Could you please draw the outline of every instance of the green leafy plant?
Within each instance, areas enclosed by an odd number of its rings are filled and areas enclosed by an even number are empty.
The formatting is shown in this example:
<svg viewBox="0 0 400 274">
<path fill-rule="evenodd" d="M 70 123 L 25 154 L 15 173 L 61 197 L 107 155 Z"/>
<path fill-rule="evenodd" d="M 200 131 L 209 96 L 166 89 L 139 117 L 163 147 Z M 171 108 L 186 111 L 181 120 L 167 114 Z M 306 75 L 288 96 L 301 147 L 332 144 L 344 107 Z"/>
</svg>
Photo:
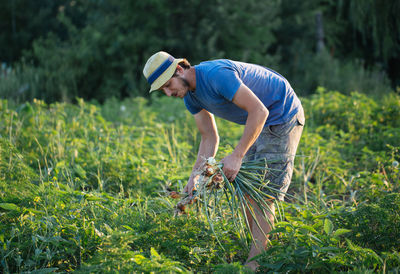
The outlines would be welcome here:
<svg viewBox="0 0 400 274">
<path fill-rule="evenodd" d="M 120 266 L 120 272 L 149 272 L 153 271 L 178 272 L 247 272 L 242 266 L 248 255 L 242 241 L 251 242 L 250 235 L 239 232 L 247 230 L 245 220 L 234 219 L 229 202 L 239 205 L 241 201 L 236 192 L 235 183 L 224 183 L 224 189 L 204 189 L 205 193 L 198 202 L 200 208 L 192 207 L 187 215 L 172 217 L 177 202 L 163 195 L 163 186 L 167 185 L 172 189 L 182 189 L 190 174 L 200 140 L 195 130 L 196 124 L 179 101 L 164 97 L 154 97 L 151 101 L 141 98 L 108 101 L 102 105 L 76 99 L 77 104 L 59 103 L 48 104 L 39 100 L 22 104 L 0 99 L 0 273 L 35 272 L 113 272 L 112 266 Z M 400 171 L 399 165 L 400 159 L 398 143 L 400 103 L 399 96 L 395 93 L 379 98 L 373 98 L 355 93 L 344 96 L 322 89 L 313 96 L 301 99 L 306 110 L 307 122 L 298 150 L 292 181 L 285 203 L 280 203 L 275 230 L 271 232 L 269 249 L 257 258 L 263 272 L 343 272 L 358 273 L 399 271 L 400 259 L 398 247 L 398 199 Z M 243 131 L 242 127 L 217 118 L 221 141 L 219 155 L 230 154 Z M 246 180 L 257 181 L 252 177 L 247 177 L 239 184 L 240 190 L 264 197 L 257 189 L 260 185 L 247 186 Z M 265 163 L 252 163 L 254 170 L 263 170 Z M 212 230 L 207 217 L 213 222 Z"/>
</svg>

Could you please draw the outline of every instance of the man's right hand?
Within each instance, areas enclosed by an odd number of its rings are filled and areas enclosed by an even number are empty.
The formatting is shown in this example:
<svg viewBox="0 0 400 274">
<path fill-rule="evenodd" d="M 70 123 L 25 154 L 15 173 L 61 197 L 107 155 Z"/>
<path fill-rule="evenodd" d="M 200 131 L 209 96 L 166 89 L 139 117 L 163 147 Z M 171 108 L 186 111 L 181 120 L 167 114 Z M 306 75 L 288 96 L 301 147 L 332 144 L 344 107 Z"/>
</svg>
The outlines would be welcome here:
<svg viewBox="0 0 400 274">
<path fill-rule="evenodd" d="M 195 182 L 197 179 L 199 175 L 195 175 L 192 173 L 189 179 L 187 184 L 184 188 L 183 192 L 186 193 L 188 193 L 190 198 L 193 196 L 193 191 L 195 188 Z"/>
</svg>

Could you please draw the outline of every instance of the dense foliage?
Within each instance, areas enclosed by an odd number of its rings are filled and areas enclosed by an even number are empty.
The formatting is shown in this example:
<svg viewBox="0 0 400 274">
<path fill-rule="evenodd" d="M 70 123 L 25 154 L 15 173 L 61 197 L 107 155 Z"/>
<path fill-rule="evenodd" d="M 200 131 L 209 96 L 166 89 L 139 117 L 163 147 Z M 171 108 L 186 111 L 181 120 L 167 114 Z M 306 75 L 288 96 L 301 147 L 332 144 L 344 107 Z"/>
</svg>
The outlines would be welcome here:
<svg viewBox="0 0 400 274">
<path fill-rule="evenodd" d="M 304 1 L 295 0 L 247 1 L 198 0 L 178 1 L 154 0 L 149 1 L 111 0 L 44 0 L 34 4 L 28 0 L 11 0 L 0 2 L 0 62 L 5 62 L 1 70 L 0 97 L 23 101 L 35 98 L 48 102 L 61 101 L 74 101 L 76 97 L 104 102 L 109 97 L 125 98 L 131 96 L 147 96 L 147 84 L 142 74 L 143 63 L 156 51 L 165 50 L 178 57 L 186 57 L 193 65 L 205 60 L 217 58 L 227 58 L 256 63 L 273 68 L 287 77 L 299 94 L 305 95 L 313 92 L 319 85 L 346 93 L 354 90 L 376 94 L 384 92 L 399 85 L 399 31 L 400 27 L 399 12 L 399 2 L 395 0 L 347 1 L 320 0 Z M 322 23 L 315 23 L 318 15 L 322 16 Z M 324 35 L 317 37 L 319 27 Z"/>
<path fill-rule="evenodd" d="M 219 273 L 246 272 L 242 265 L 248 254 L 225 210 L 222 218 L 215 220 L 213 234 L 204 215 L 192 206 L 187 216 L 173 217 L 175 201 L 163 194 L 164 187 L 180 191 L 188 179 L 199 141 L 194 122 L 180 100 L 162 97 L 154 99 L 151 105 L 144 99 L 108 100 L 101 106 L 78 100 L 78 104 L 59 103 L 47 104 L 41 101 L 16 105 L 6 100 L 0 100 L 0 272 L 10 273 L 40 270 L 44 273 L 55 271 L 75 271 L 84 273 L 125 272 L 215 272 Z M 400 131 L 400 97 L 392 92 L 376 100 L 359 93 L 345 95 L 320 88 L 315 94 L 302 100 L 306 113 L 307 122 L 297 156 L 293 181 L 288 202 L 283 204 L 283 220 L 277 223 L 271 235 L 271 247 L 258 258 L 262 272 L 367 272 L 400 271 L 400 248 L 400 194 L 399 141 Z M 242 132 L 242 127 L 217 119 L 222 142 L 216 159 L 221 159 L 232 150 Z"/>
</svg>

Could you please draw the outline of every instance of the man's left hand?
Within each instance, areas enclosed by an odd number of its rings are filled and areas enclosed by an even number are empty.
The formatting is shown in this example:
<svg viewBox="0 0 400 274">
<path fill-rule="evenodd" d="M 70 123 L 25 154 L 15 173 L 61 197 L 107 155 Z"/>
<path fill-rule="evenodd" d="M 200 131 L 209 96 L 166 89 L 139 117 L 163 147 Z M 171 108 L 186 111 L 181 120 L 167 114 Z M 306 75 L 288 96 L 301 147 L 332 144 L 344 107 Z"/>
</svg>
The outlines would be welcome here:
<svg viewBox="0 0 400 274">
<path fill-rule="evenodd" d="M 242 158 L 236 156 L 233 154 L 228 155 L 228 156 L 221 160 L 221 162 L 223 165 L 223 171 L 228 180 L 232 182 L 236 177 L 236 176 L 240 169 L 242 162 Z"/>
</svg>

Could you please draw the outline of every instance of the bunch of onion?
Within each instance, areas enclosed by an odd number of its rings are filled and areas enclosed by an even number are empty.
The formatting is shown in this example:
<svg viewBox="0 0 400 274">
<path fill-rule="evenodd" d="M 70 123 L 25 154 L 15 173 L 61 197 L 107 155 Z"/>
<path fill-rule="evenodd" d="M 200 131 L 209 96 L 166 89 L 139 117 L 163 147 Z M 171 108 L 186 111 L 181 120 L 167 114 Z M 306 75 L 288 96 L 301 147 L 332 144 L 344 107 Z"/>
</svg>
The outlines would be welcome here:
<svg viewBox="0 0 400 274">
<path fill-rule="evenodd" d="M 224 186 L 224 177 L 221 169 L 222 165 L 217 164 L 214 158 L 210 157 L 211 158 L 206 159 L 204 163 L 201 168 L 196 173 L 194 179 L 195 183 L 192 197 L 186 193 L 182 194 L 174 191 L 167 191 L 169 196 L 176 199 L 181 197 L 181 199 L 177 204 L 175 210 L 175 216 L 187 213 L 186 212 L 186 206 L 191 204 L 195 201 L 198 201 L 200 197 L 205 197 L 208 192 L 215 190 L 221 190 Z"/>
<path fill-rule="evenodd" d="M 256 225 L 260 227 L 256 217 L 256 213 L 263 215 L 268 220 L 266 213 L 271 211 L 270 206 L 272 201 L 275 203 L 279 213 L 278 216 L 281 216 L 280 207 L 275 198 L 264 192 L 266 189 L 271 193 L 280 193 L 269 182 L 264 180 L 266 172 L 269 172 L 265 159 L 255 160 L 243 162 L 241 167 L 234 181 L 230 182 L 223 173 L 221 163 L 217 163 L 213 157 L 206 159 L 195 178 L 195 189 L 191 198 L 189 195 L 177 196 L 182 198 L 177 204 L 175 211 L 175 215 L 185 214 L 186 206 L 196 201 L 198 205 L 202 205 L 203 210 L 212 229 L 214 232 L 214 220 L 218 217 L 231 217 L 240 234 L 242 239 L 247 239 L 248 231 L 250 231 L 250 225 L 248 221 L 249 213 L 255 221 Z M 222 213 L 227 211 L 222 207 L 228 207 L 229 215 Z"/>
</svg>

